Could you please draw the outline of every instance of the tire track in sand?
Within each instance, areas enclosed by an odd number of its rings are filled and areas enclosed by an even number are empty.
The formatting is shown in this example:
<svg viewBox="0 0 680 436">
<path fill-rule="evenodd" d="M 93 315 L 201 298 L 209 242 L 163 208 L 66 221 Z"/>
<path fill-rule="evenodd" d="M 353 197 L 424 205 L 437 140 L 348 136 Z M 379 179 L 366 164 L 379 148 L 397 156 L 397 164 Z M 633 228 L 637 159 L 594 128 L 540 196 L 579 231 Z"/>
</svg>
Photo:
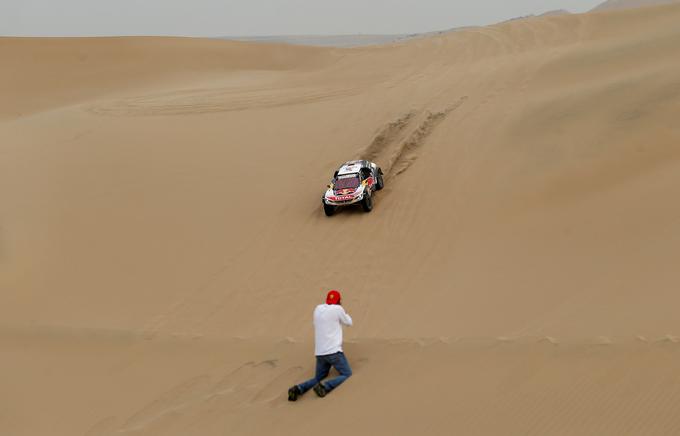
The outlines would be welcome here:
<svg viewBox="0 0 680 436">
<path fill-rule="evenodd" d="M 411 111 L 384 126 L 367 146 L 358 153 L 357 158 L 377 162 L 383 170 L 386 179 L 398 176 L 407 170 L 419 156 L 420 150 L 439 124 L 451 113 L 460 107 L 467 100 L 468 96 L 463 96 L 453 104 L 438 112 L 432 112 L 428 110 L 419 112 Z"/>
<path fill-rule="evenodd" d="M 417 111 L 410 111 L 396 120 L 385 125 L 373 139 L 369 145 L 359 152 L 356 158 L 373 161 L 379 158 L 390 145 L 398 142 L 402 139 L 403 133 L 408 127 L 413 119 L 417 115 Z"/>
</svg>

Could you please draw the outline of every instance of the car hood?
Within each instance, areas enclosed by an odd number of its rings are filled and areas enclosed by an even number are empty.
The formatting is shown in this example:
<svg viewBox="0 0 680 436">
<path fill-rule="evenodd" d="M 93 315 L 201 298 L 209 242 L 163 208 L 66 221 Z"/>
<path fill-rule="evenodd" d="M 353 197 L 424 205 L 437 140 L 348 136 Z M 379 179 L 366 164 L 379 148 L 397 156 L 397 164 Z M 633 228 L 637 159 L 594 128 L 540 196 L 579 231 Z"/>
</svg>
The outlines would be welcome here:
<svg viewBox="0 0 680 436">
<path fill-rule="evenodd" d="M 355 189 L 350 188 L 342 189 L 338 190 L 330 189 L 327 190 L 325 195 L 328 196 L 339 196 L 358 195 L 362 193 L 364 189 L 363 185 Z"/>
</svg>

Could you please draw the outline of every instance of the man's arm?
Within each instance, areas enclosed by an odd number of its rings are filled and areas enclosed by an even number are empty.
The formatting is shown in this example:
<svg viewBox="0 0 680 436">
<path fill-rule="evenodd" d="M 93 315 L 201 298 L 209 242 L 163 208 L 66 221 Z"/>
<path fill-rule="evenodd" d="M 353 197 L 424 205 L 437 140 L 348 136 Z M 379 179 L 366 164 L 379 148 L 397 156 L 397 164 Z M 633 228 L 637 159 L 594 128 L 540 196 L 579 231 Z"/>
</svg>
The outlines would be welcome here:
<svg viewBox="0 0 680 436">
<path fill-rule="evenodd" d="M 353 322 L 351 316 L 345 312 L 344 308 L 341 306 L 336 306 L 340 308 L 339 314 L 340 322 L 345 325 L 348 326 L 352 326 Z"/>
</svg>

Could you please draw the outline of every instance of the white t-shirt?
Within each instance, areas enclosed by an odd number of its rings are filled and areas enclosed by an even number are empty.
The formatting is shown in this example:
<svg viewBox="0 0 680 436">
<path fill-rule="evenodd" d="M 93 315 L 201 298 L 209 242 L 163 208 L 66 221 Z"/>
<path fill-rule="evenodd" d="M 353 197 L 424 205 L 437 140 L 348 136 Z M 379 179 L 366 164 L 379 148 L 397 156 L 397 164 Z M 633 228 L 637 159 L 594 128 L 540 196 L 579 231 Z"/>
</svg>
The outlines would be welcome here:
<svg viewBox="0 0 680 436">
<path fill-rule="evenodd" d="M 313 317 L 315 330 L 315 356 L 322 356 L 332 354 L 343 351 L 342 348 L 343 337 L 342 324 L 352 326 L 352 319 L 345 311 L 341 305 L 336 305 L 320 304 L 315 308 Z"/>
</svg>

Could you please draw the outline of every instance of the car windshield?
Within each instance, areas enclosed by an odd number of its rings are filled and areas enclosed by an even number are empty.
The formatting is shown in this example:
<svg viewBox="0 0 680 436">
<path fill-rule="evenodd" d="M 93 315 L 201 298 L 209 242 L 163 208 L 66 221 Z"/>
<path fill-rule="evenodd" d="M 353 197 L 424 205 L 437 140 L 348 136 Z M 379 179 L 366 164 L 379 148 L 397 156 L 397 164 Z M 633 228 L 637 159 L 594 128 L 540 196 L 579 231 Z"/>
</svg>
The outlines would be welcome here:
<svg viewBox="0 0 680 436">
<path fill-rule="evenodd" d="M 360 182 L 358 174 L 347 175 L 339 176 L 336 181 L 334 185 L 334 190 L 351 189 L 355 189 L 359 186 Z"/>
</svg>

